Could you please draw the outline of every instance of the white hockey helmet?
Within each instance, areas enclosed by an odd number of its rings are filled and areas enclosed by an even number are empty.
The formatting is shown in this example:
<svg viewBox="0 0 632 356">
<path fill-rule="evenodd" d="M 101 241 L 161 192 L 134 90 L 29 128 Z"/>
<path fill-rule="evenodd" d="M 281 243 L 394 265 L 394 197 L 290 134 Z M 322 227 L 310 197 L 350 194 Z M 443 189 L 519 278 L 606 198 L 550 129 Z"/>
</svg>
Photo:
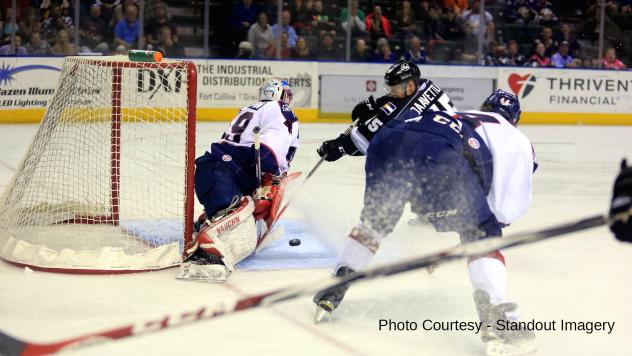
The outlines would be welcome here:
<svg viewBox="0 0 632 356">
<path fill-rule="evenodd" d="M 293 104 L 293 96 L 289 84 L 285 81 L 279 78 L 273 78 L 268 80 L 261 86 L 260 90 L 260 94 L 259 101 L 281 101 L 287 104 L 291 108 Z"/>
</svg>

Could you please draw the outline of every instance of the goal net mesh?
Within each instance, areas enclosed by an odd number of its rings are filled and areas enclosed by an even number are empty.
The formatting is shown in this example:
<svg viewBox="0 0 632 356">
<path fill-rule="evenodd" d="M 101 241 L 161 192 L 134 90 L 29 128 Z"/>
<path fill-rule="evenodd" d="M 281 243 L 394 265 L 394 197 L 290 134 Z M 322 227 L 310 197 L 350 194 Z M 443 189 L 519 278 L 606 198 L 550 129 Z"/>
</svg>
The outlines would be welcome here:
<svg viewBox="0 0 632 356">
<path fill-rule="evenodd" d="M 192 63 L 184 61 L 166 61 L 158 63 L 129 62 L 125 57 L 66 57 L 57 88 L 38 130 L 11 183 L 0 198 L 0 257 L 17 264 L 65 272 L 106 273 L 146 270 L 168 267 L 179 263 L 185 236 L 190 236 L 192 187 L 189 181 L 195 134 L 195 68 Z"/>
</svg>

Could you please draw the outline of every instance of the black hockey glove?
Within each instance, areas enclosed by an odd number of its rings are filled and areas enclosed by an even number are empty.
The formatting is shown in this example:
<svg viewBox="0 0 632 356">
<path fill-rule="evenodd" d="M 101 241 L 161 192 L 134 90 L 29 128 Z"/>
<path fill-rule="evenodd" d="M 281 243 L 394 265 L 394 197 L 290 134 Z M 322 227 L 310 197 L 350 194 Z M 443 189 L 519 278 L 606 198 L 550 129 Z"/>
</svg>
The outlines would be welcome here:
<svg viewBox="0 0 632 356">
<path fill-rule="evenodd" d="M 610 229 L 615 234 L 616 238 L 622 241 L 632 242 L 632 217 L 630 216 L 630 212 L 632 201 L 632 167 L 626 165 L 626 160 L 624 159 L 621 164 L 621 170 L 615 181 L 613 191 L 613 197 L 610 209 L 610 218 L 615 220 L 610 222 Z M 614 217 L 618 214 L 627 212 L 629 214 L 618 217 Z"/>
<path fill-rule="evenodd" d="M 364 121 L 369 119 L 373 117 L 377 113 L 378 107 L 376 102 L 372 95 L 363 100 L 354 107 L 351 114 L 353 120 L 359 119 L 359 121 Z"/>
<path fill-rule="evenodd" d="M 350 136 L 342 134 L 338 138 L 331 140 L 326 141 L 317 149 L 317 153 L 322 157 L 325 156 L 325 160 L 330 162 L 338 160 L 340 158 L 345 154 L 352 155 L 358 151 Z"/>
</svg>

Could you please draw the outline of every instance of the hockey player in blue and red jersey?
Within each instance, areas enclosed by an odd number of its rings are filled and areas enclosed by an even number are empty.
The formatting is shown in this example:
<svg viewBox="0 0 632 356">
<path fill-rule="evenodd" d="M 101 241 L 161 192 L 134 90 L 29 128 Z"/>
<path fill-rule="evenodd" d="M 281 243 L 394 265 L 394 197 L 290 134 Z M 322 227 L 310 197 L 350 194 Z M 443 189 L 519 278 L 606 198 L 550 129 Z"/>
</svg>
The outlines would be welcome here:
<svg viewBox="0 0 632 356">
<path fill-rule="evenodd" d="M 235 264 L 254 252 L 258 239 L 273 220 L 274 209 L 269 208 L 282 198 L 282 182 L 285 178 L 291 161 L 298 146 L 298 121 L 292 109 L 292 92 L 287 82 L 276 77 L 265 82 L 260 89 L 260 101 L 241 109 L 220 139 L 210 145 L 204 155 L 196 159 L 195 192 L 205 211 L 195 224 L 195 235 L 191 243 L 184 247 L 189 258 L 182 262 L 179 278 L 221 282 L 226 280 L 232 271 Z M 260 147 L 260 166 L 263 176 L 261 189 L 255 194 L 259 184 L 256 169 L 257 162 L 254 144 L 255 140 L 254 127 L 259 127 Z"/>
<path fill-rule="evenodd" d="M 526 212 L 531 202 L 532 176 L 537 164 L 530 141 L 515 127 L 520 117 L 520 107 L 517 97 L 499 89 L 485 100 L 480 110 L 455 113 L 443 112 L 419 112 L 411 107 L 386 125 L 374 136 L 367 150 L 364 205 L 358 225 L 352 229 L 338 258 L 333 274 L 341 276 L 363 268 L 370 262 L 385 237 L 391 233 L 401 216 L 406 203 L 410 202 L 414 212 L 424 217 L 440 232 L 458 232 L 463 243 L 502 235 L 501 228 L 512 223 Z M 475 290 L 474 297 L 481 322 L 492 327 L 481 334 L 490 354 L 499 349 L 511 353 L 529 351 L 532 347 L 530 342 L 534 337 L 533 332 L 497 330 L 496 320 L 516 319 L 515 304 L 508 302 L 505 293 L 506 278 L 505 259 L 500 250 L 468 261 L 469 278 Z M 317 307 L 317 321 L 340 305 L 348 286 L 320 291 L 314 298 Z"/>
</svg>

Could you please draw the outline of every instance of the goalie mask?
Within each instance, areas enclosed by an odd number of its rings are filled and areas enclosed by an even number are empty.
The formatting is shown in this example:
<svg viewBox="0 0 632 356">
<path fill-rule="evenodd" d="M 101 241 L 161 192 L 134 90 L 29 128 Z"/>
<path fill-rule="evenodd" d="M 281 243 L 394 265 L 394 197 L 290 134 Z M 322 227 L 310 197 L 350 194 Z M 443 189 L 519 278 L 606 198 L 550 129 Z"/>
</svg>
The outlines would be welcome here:
<svg viewBox="0 0 632 356">
<path fill-rule="evenodd" d="M 280 101 L 285 103 L 291 108 L 293 104 L 293 97 L 292 92 L 288 83 L 281 79 L 277 78 L 273 78 L 265 82 L 260 89 L 260 101 Z"/>
</svg>

